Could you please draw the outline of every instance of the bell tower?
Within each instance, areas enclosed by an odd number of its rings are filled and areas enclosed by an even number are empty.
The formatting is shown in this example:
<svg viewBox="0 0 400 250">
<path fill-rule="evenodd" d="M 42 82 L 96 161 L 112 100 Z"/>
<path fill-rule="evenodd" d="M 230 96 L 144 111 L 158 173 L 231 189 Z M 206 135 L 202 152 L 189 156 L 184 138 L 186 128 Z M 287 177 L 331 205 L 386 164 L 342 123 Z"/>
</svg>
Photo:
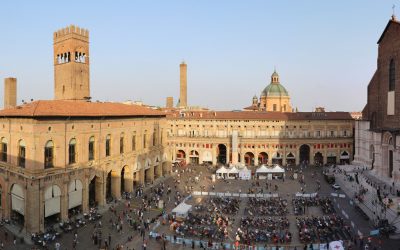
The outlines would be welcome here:
<svg viewBox="0 0 400 250">
<path fill-rule="evenodd" d="M 90 85 L 89 62 L 89 31 L 85 29 L 72 25 L 54 32 L 53 38 L 54 60 L 54 100 L 90 100 Z"/>
</svg>

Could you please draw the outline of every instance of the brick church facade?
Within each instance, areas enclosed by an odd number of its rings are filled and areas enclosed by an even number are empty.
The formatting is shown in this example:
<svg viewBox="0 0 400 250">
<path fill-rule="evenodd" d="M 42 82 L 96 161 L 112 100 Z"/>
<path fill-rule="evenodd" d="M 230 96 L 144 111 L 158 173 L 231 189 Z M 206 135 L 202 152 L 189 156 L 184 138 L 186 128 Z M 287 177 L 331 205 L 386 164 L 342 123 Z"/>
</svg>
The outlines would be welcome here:
<svg viewBox="0 0 400 250">
<path fill-rule="evenodd" d="M 377 176 L 389 183 L 392 183 L 400 180 L 400 22 L 393 16 L 392 16 L 378 41 L 378 51 L 377 68 L 368 86 L 367 104 L 363 110 L 363 119 L 356 122 L 355 129 L 355 163 L 365 166 L 374 171 Z"/>
</svg>

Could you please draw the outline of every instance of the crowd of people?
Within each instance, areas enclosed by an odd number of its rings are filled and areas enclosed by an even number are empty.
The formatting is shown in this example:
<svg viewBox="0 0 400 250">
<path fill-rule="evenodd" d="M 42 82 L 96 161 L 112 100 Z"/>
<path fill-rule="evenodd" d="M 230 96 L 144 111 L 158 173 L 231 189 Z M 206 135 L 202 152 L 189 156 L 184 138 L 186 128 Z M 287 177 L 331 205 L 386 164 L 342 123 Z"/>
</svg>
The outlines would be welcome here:
<svg viewBox="0 0 400 250">
<path fill-rule="evenodd" d="M 228 236 L 228 227 L 233 219 L 227 216 L 223 216 L 222 214 L 218 213 L 209 214 L 189 213 L 187 218 L 182 222 L 174 222 L 170 225 L 174 231 L 176 235 L 183 237 L 197 238 L 202 239 L 212 239 L 215 241 L 224 241 Z"/>
<path fill-rule="evenodd" d="M 300 217 L 296 218 L 296 222 L 299 233 L 299 238 L 301 243 L 320 242 L 328 242 L 336 240 L 347 240 L 351 238 L 350 228 L 347 224 L 346 226 L 342 217 L 334 215 L 327 215 L 320 217 Z"/>
<path fill-rule="evenodd" d="M 276 218 L 248 217 L 243 217 L 240 222 L 240 226 L 237 230 L 236 238 L 243 244 L 249 244 L 253 242 L 274 243 L 274 244 L 281 243 L 290 243 L 292 239 L 292 235 L 289 231 L 289 221 L 286 217 Z"/>
<path fill-rule="evenodd" d="M 292 202 L 295 216 L 296 215 L 304 215 L 307 207 L 320 207 L 322 210 L 324 214 L 330 214 L 335 213 L 335 210 L 333 202 L 331 198 L 327 197 L 322 198 L 318 197 L 297 197 L 292 199 Z"/>
<path fill-rule="evenodd" d="M 259 216 L 283 216 L 287 214 L 288 212 L 287 206 L 288 204 L 287 200 L 278 197 L 276 198 L 270 198 L 266 199 L 262 198 L 249 198 L 248 202 L 248 206 L 245 210 L 245 214 L 247 215 L 254 216 L 252 215 Z"/>
</svg>

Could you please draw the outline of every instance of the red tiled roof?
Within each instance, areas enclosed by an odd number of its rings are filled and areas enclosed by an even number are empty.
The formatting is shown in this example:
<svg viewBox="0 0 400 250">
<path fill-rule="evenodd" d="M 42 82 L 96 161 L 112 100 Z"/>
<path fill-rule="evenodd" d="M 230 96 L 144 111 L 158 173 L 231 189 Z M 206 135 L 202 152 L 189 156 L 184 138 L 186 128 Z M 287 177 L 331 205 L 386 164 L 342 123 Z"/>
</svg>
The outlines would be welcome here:
<svg viewBox="0 0 400 250">
<path fill-rule="evenodd" d="M 131 105 L 119 103 L 99 102 L 70 101 L 64 100 L 40 100 L 7 109 L 0 110 L 0 117 L 78 117 L 101 117 L 106 116 L 113 117 L 124 116 L 122 117 L 139 116 L 166 116 L 162 112 L 145 107 L 136 105 Z"/>
<path fill-rule="evenodd" d="M 181 115 L 179 112 L 175 112 L 167 113 L 167 118 L 172 119 L 214 119 L 218 120 L 231 119 L 268 120 L 353 120 L 353 119 L 349 112 L 294 112 L 292 113 L 256 111 L 252 112 L 246 111 L 222 111 L 192 112 L 183 112 Z"/>
</svg>

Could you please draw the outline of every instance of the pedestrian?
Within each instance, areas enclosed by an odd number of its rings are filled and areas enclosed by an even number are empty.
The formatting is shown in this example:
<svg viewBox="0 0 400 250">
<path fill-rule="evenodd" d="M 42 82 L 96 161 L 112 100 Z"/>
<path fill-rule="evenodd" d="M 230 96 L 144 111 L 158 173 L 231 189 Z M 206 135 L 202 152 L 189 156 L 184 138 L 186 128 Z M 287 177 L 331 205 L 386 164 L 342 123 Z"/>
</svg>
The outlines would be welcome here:
<svg viewBox="0 0 400 250">
<path fill-rule="evenodd" d="M 110 245 L 111 247 L 111 234 L 109 232 L 108 238 L 108 242 Z"/>
<path fill-rule="evenodd" d="M 143 241 L 142 250 L 146 250 L 147 246 L 147 241 L 145 240 Z"/>
<path fill-rule="evenodd" d="M 16 245 L 16 240 L 17 242 L 16 237 L 16 236 L 14 234 L 13 244 Z"/>
</svg>

